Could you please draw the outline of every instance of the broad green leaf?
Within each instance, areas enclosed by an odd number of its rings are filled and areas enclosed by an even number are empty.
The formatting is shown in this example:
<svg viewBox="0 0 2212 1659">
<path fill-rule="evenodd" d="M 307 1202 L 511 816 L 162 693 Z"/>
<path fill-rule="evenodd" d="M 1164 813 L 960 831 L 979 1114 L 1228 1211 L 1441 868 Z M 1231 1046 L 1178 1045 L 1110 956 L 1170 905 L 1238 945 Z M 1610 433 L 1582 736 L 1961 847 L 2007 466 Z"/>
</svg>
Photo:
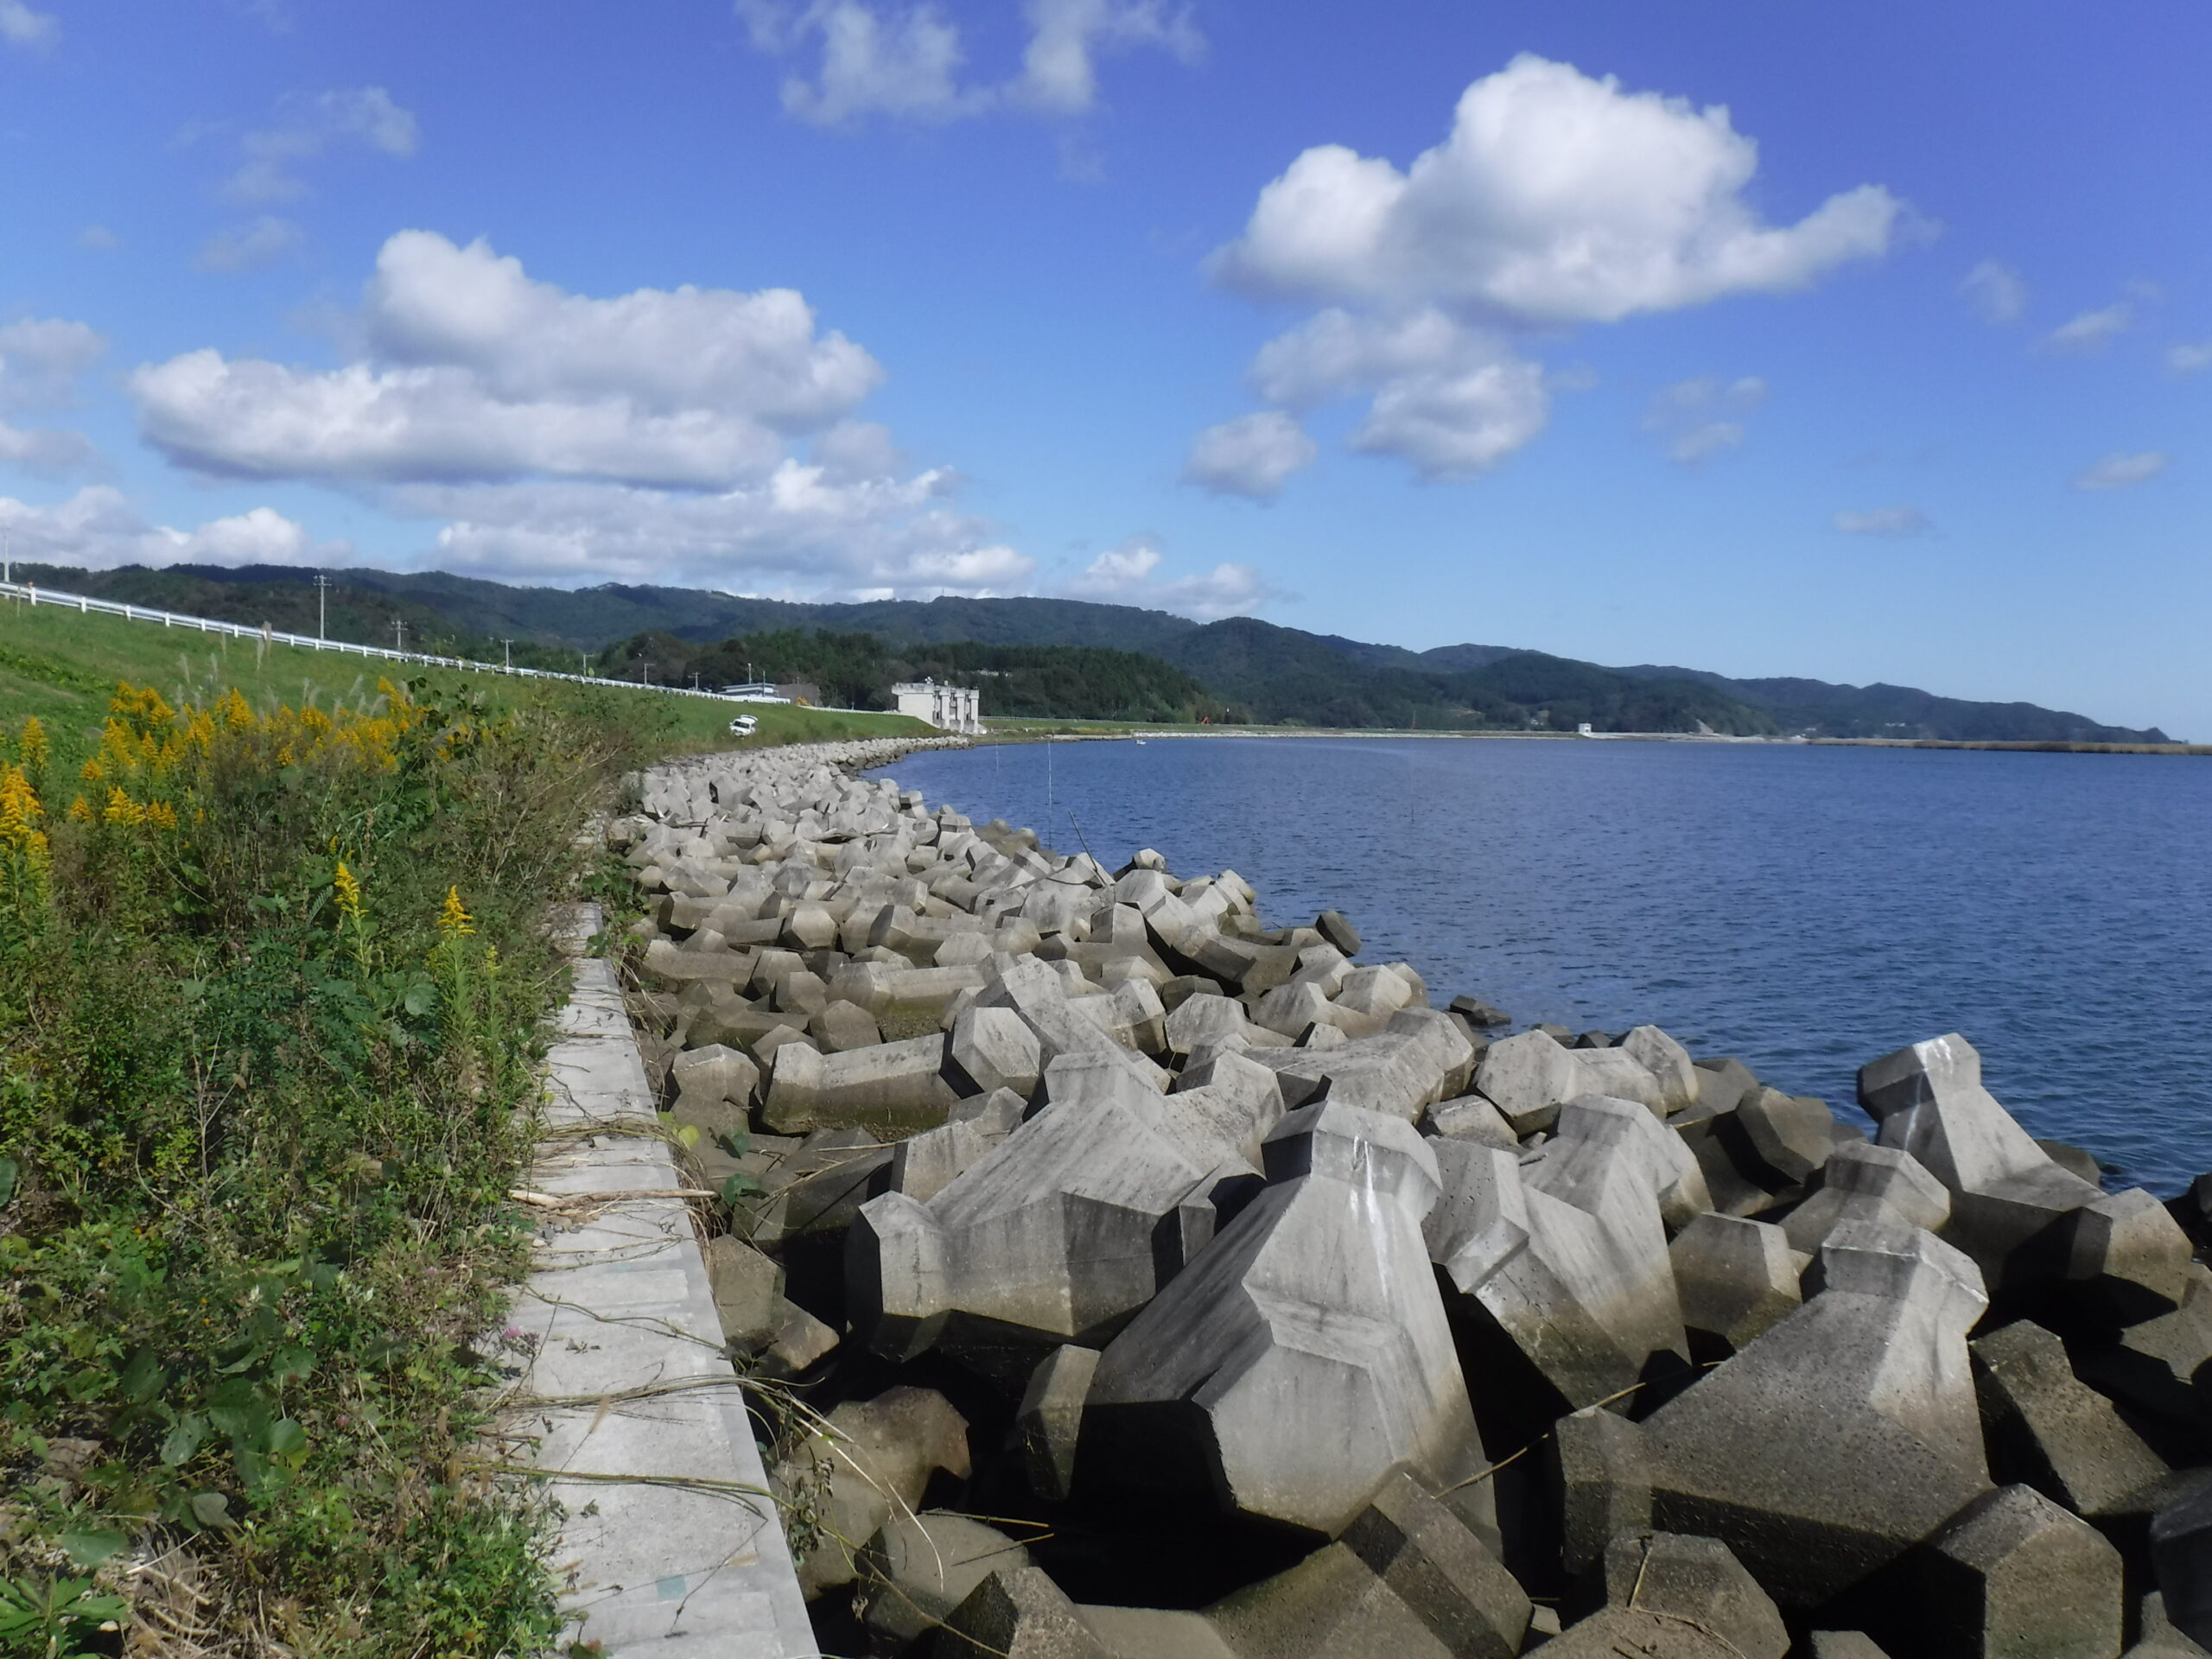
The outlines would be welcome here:
<svg viewBox="0 0 2212 1659">
<path fill-rule="evenodd" d="M 19 1175 L 19 1166 L 14 1160 L 0 1158 L 0 1206 L 4 1206 L 11 1199 Z"/>
<path fill-rule="evenodd" d="M 189 1461 L 205 1441 L 208 1426 L 206 1419 L 198 1413 L 184 1414 L 164 1437 L 159 1452 L 162 1464 L 174 1467 Z"/>
<path fill-rule="evenodd" d="M 727 1205 L 734 1206 L 745 1198 L 760 1191 L 760 1184 L 753 1177 L 742 1172 L 733 1173 L 726 1179 L 721 1190 L 721 1201 Z"/>
<path fill-rule="evenodd" d="M 195 1494 L 190 1498 L 188 1506 L 194 1518 L 203 1527 L 222 1529 L 233 1524 L 230 1519 L 228 1498 L 221 1493 L 210 1491 Z"/>
<path fill-rule="evenodd" d="M 68 1556 L 73 1565 L 79 1570 L 91 1570 L 124 1549 L 129 1541 L 123 1533 L 104 1530 L 86 1530 L 62 1534 L 56 1541 Z"/>
<path fill-rule="evenodd" d="M 135 1404 L 143 1403 L 158 1395 L 166 1379 L 166 1374 L 150 1349 L 141 1349 L 124 1371 L 119 1383 L 124 1398 Z"/>
</svg>

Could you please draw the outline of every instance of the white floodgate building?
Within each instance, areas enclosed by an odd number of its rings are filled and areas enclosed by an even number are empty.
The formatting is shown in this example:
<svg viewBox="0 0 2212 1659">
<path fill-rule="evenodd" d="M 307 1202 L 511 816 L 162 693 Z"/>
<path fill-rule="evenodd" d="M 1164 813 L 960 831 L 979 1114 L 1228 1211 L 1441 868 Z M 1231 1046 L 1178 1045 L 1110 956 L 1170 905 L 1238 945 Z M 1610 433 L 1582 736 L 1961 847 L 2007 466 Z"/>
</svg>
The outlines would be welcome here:
<svg viewBox="0 0 2212 1659">
<path fill-rule="evenodd" d="M 893 687 L 898 713 L 922 720 L 943 730 L 966 734 L 982 734 L 978 690 L 940 684 L 926 678 L 924 682 L 895 683 Z"/>
</svg>

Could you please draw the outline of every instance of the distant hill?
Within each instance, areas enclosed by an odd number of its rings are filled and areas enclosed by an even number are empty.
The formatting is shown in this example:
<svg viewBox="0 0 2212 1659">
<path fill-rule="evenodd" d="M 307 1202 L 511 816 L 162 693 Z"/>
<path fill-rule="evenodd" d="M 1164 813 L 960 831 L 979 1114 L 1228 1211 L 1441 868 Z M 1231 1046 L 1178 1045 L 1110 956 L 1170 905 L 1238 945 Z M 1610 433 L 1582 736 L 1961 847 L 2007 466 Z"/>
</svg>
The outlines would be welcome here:
<svg viewBox="0 0 2212 1659">
<path fill-rule="evenodd" d="M 1647 664 L 1615 668 L 1495 645 L 1462 644 L 1421 652 L 1296 630 L 1247 617 L 1202 624 L 1165 612 L 1077 601 L 1032 597 L 807 605 L 692 589 L 613 582 L 581 591 L 516 586 L 437 572 L 397 573 L 363 569 L 331 572 L 327 629 L 333 638 L 389 645 L 400 621 L 409 642 L 535 666 L 574 667 L 588 657 L 616 673 L 647 655 L 671 672 L 717 646 L 793 635 L 867 636 L 842 648 L 849 695 L 909 670 L 995 689 L 1001 712 L 1167 719 L 1174 710 L 1217 709 L 1260 721 L 1433 729 L 1528 728 L 1668 731 L 1993 741 L 2167 742 L 2164 732 L 2118 728 L 2024 702 L 1976 702 L 1885 684 L 1852 687 L 1796 677 L 1735 679 L 1708 671 Z M 95 572 L 17 563 L 18 578 L 150 606 L 312 632 L 317 618 L 314 573 L 283 567 L 181 566 Z M 1077 648 L 1119 656 L 1007 657 L 919 648 L 958 646 Z M 786 645 L 795 666 L 822 667 L 823 649 Z"/>
</svg>

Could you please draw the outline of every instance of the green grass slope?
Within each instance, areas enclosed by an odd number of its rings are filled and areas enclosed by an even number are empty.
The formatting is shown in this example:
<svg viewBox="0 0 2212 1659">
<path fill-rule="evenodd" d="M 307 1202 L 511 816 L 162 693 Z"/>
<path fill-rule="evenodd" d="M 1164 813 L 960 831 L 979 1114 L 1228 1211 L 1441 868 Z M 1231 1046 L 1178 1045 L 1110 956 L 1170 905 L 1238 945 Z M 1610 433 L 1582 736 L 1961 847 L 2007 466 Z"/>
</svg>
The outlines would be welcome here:
<svg viewBox="0 0 2212 1659">
<path fill-rule="evenodd" d="M 924 723 L 894 715 L 851 714 L 775 706 L 746 706 L 609 684 L 592 686 L 421 666 L 239 639 L 48 606 L 0 601 L 0 721 L 35 715 L 48 727 L 60 753 L 72 755 L 97 742 L 118 681 L 154 686 L 173 702 L 202 702 L 235 686 L 258 709 L 280 704 L 352 705 L 375 696 L 378 678 L 424 680 L 442 692 L 467 688 L 502 704 L 537 698 L 558 704 L 613 708 L 658 752 L 679 752 L 861 737 L 928 734 Z M 728 721 L 740 711 L 756 715 L 760 730 L 741 744 L 728 735 Z"/>
</svg>

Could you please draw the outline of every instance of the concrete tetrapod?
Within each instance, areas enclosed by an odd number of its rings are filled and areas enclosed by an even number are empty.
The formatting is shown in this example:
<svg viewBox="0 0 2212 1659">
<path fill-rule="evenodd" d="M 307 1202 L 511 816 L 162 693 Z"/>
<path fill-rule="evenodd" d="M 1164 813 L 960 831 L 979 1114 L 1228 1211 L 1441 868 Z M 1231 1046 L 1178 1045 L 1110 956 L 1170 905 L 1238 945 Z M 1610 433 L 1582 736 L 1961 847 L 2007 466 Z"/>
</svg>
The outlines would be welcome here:
<svg viewBox="0 0 2212 1659">
<path fill-rule="evenodd" d="M 848 1306 L 855 1332 L 887 1357 L 906 1360 L 940 1343 L 972 1357 L 999 1351 L 1015 1376 L 1026 1376 L 1042 1350 L 1071 1341 L 1096 1345 L 1181 1268 L 1185 1236 L 1211 1236 L 1211 1179 L 1222 1154 L 1195 1152 L 1178 1108 L 1108 1059 L 1099 1064 L 1119 1086 L 1087 1101 L 1048 1104 L 923 1205 L 901 1192 L 884 1192 L 862 1205 L 847 1238 Z M 1186 1202 L 1205 1212 L 1185 1221 Z"/>
<path fill-rule="evenodd" d="M 1952 1194 L 1952 1216 L 1945 1235 L 1975 1258 L 1993 1288 L 2023 1272 L 2031 1280 L 2065 1278 L 2113 1294 L 2144 1299 L 2140 1318 L 2181 1302 L 2191 1249 L 2179 1225 L 2156 1202 L 2111 1194 L 2057 1165 L 1981 1084 L 1980 1055 L 1962 1036 L 1953 1033 L 1910 1046 L 1860 1068 L 1859 1101 L 1880 1123 L 1879 1144 L 1910 1152 Z M 2061 1237 L 2053 1225 L 2064 1218 L 2072 1224 Z"/>
<path fill-rule="evenodd" d="M 1077 1487 L 1160 1491 L 1332 1535 L 1355 1516 L 1394 1467 L 1404 1466 L 1433 1489 L 1449 1487 L 1484 1465 L 1469 1400 L 1420 1229 L 1438 1191 L 1436 1160 L 1421 1138 L 1402 1121 L 1325 1102 L 1286 1116 L 1265 1143 L 1269 1186 L 1105 1349 L 1088 1394 L 1077 1473 Z"/>
<path fill-rule="evenodd" d="M 1892 1619 L 1891 1650 L 1968 1656 L 1972 1659 L 2117 1659 L 2123 1643 L 2123 1570 L 2118 1550 L 2092 1527 L 2027 1486 L 2012 1485 L 1990 1491 L 1968 1506 L 1918 1553 L 1916 1576 L 1920 1594 L 1909 1616 Z"/>
<path fill-rule="evenodd" d="M 1848 1588 L 1928 1536 L 1990 1486 L 1965 1338 L 1987 1300 L 1972 1261 L 1926 1231 L 1847 1222 L 1832 1231 L 1815 1267 L 1818 1294 L 1649 1418 L 1638 1436 L 1646 1468 L 1624 1474 L 1649 1483 L 1656 1525 L 1722 1539 L 1784 1607 L 1811 1608 Z"/>
<path fill-rule="evenodd" d="M 1460 1293 L 1473 1299 L 1572 1408 L 1596 1403 L 1644 1380 L 1654 1363 L 1687 1365 L 1689 1352 L 1668 1247 L 1662 1210 L 1692 1211 L 1703 1191 L 1703 1176 L 1681 1141 L 1636 1103 L 1584 1096 L 1561 1110 L 1556 1137 L 1524 1166 L 1515 1154 L 1471 1141 L 1438 1141 L 1433 1150 L 1446 1188 L 1424 1230 L 1429 1250 Z"/>
<path fill-rule="evenodd" d="M 1402 1471 L 1394 1472 L 1337 1541 L 1281 1573 L 1234 1592 L 1207 1609 L 1206 1621 L 1240 1659 L 1507 1659 L 1520 1649 L 1529 1625 L 1532 1603 L 1485 1542 Z"/>
</svg>

